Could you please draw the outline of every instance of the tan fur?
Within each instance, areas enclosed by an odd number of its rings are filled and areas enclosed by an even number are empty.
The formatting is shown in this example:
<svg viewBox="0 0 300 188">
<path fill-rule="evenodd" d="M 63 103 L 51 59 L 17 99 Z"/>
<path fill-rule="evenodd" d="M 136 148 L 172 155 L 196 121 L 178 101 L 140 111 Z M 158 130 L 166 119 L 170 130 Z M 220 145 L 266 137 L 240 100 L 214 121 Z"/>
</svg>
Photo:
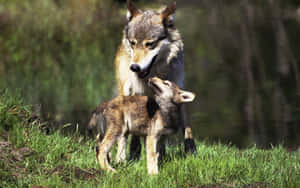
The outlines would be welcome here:
<svg viewBox="0 0 300 188">
<path fill-rule="evenodd" d="M 168 81 L 164 81 L 158 78 L 150 78 L 149 85 L 155 93 L 155 101 L 147 96 L 119 96 L 108 102 L 98 108 L 104 117 L 107 128 L 103 140 L 97 139 L 98 143 L 98 150 L 96 156 L 101 168 L 104 170 L 116 171 L 109 164 L 107 156 L 111 147 L 118 141 L 118 153 L 124 160 L 125 156 L 126 140 L 128 134 L 146 136 L 147 166 L 149 174 L 158 174 L 158 160 L 159 154 L 157 145 L 160 138 L 164 135 L 168 135 L 177 131 L 179 120 L 178 114 L 180 104 L 186 102 L 191 102 L 194 98 L 194 94 L 180 89 L 173 83 Z"/>
</svg>

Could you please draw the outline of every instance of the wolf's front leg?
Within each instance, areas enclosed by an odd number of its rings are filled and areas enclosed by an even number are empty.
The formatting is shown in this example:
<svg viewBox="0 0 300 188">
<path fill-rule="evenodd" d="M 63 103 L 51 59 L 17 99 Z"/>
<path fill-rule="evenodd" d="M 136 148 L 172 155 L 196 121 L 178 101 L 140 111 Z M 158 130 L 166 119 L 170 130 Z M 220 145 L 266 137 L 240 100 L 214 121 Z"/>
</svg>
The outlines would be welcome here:
<svg viewBox="0 0 300 188">
<path fill-rule="evenodd" d="M 180 108 L 181 126 L 183 126 L 184 142 L 184 146 L 186 154 L 187 153 L 193 153 L 197 152 L 196 146 L 194 141 L 193 138 L 191 127 L 189 125 L 187 120 L 187 116 L 185 108 L 185 107 L 184 103 Z"/>
<path fill-rule="evenodd" d="M 146 139 L 146 144 L 147 160 L 147 164 L 148 174 L 153 175 L 158 174 L 158 162 L 159 154 L 157 150 L 157 144 L 158 138 L 155 136 L 147 136 Z"/>
<path fill-rule="evenodd" d="M 135 136 L 133 135 L 131 139 L 130 146 L 130 153 L 129 160 L 138 160 L 140 156 L 142 146 L 141 145 L 140 138 L 139 136 Z"/>
</svg>

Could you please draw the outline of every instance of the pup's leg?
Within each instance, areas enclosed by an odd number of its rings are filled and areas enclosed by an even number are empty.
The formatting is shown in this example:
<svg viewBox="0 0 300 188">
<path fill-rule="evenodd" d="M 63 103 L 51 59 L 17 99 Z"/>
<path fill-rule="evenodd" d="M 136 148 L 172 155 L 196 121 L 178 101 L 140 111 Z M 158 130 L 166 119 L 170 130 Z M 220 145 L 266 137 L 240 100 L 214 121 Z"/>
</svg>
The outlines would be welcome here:
<svg viewBox="0 0 300 188">
<path fill-rule="evenodd" d="M 157 151 L 157 144 L 158 138 L 157 140 L 156 136 L 147 136 L 146 139 L 146 144 L 147 160 L 147 164 L 148 174 L 152 175 L 157 174 L 158 174 L 158 163 L 159 153 Z"/>
<path fill-rule="evenodd" d="M 121 136 L 118 141 L 118 147 L 116 159 L 117 163 L 119 163 L 125 161 L 126 157 L 126 148 L 127 136 L 123 135 L 125 136 Z"/>
<path fill-rule="evenodd" d="M 195 143 L 193 139 L 191 127 L 188 124 L 186 112 L 184 103 L 183 105 L 181 105 L 180 109 L 181 125 L 183 125 L 184 142 L 185 152 L 188 153 L 195 153 L 196 151 L 196 147 Z"/>
<path fill-rule="evenodd" d="M 103 135 L 102 137 L 100 133 L 96 136 L 97 146 L 95 149 L 96 153 L 96 159 L 99 154 L 99 146 L 103 138 Z M 109 162 L 113 161 L 112 160 L 112 155 L 110 151 L 107 155 L 108 161 Z"/>
<path fill-rule="evenodd" d="M 101 168 L 104 170 L 109 170 L 115 172 L 115 169 L 111 167 L 108 161 L 108 157 L 107 159 L 108 153 L 113 145 L 116 143 L 119 134 L 117 134 L 114 132 L 118 130 L 114 130 L 113 127 L 109 129 L 108 129 L 104 137 L 104 138 L 101 143 L 99 141 L 98 144 L 98 150 L 97 159 L 99 163 Z"/>
</svg>

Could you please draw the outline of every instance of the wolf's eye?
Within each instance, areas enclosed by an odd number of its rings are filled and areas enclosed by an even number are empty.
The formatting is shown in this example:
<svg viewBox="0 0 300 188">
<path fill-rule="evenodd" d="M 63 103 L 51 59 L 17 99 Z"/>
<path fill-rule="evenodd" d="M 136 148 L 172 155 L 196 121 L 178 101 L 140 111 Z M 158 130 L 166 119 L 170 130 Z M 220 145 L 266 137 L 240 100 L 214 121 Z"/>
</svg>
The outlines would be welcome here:
<svg viewBox="0 0 300 188">
<path fill-rule="evenodd" d="M 155 41 L 150 41 L 152 42 L 146 42 L 145 45 L 147 48 L 153 48 L 155 44 Z"/>
<path fill-rule="evenodd" d="M 136 41 L 132 40 L 129 40 L 129 42 L 131 46 L 135 46 L 136 45 Z"/>
</svg>

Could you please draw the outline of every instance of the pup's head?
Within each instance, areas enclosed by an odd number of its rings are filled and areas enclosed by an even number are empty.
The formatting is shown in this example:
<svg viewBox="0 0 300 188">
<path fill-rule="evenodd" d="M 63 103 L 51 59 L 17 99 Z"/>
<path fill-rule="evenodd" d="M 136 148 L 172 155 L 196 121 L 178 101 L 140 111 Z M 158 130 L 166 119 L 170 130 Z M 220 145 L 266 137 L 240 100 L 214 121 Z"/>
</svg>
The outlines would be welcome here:
<svg viewBox="0 0 300 188">
<path fill-rule="evenodd" d="M 174 83 L 167 80 L 161 80 L 161 79 L 157 77 L 152 77 L 154 78 L 149 78 L 148 84 L 150 88 L 154 91 L 155 95 L 155 97 L 163 100 L 164 101 L 170 101 L 176 104 L 184 103 L 193 101 L 195 97 L 195 95 L 194 93 L 182 90 Z"/>
<path fill-rule="evenodd" d="M 149 75 L 151 70 L 151 66 L 154 64 L 161 49 L 170 44 L 168 37 L 168 29 L 173 29 L 173 15 L 175 12 L 176 7 L 176 3 L 171 4 L 164 9 L 160 11 L 156 11 L 152 10 L 142 11 L 136 8 L 134 4 L 129 0 L 127 0 L 127 17 L 128 23 L 125 30 L 126 39 L 130 47 L 131 55 L 130 69 L 138 74 L 139 78 L 144 78 Z"/>
</svg>

